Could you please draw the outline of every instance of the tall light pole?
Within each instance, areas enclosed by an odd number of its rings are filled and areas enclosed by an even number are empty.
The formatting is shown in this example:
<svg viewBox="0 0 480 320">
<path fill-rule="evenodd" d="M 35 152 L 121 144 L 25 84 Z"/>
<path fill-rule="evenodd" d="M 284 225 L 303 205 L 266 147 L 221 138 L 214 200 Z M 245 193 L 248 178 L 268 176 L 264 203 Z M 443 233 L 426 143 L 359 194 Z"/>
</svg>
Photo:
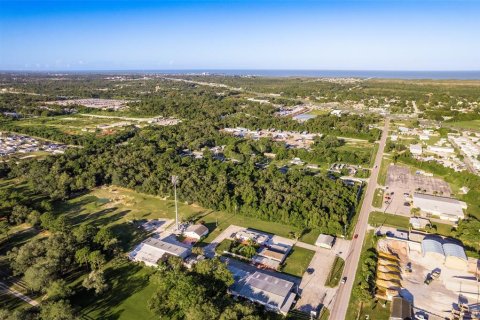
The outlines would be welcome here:
<svg viewBox="0 0 480 320">
<path fill-rule="evenodd" d="M 176 224 L 176 228 L 177 232 L 179 230 L 178 215 L 177 197 L 176 188 L 178 180 L 178 176 L 174 175 L 172 175 L 171 180 L 174 187 L 174 191 L 175 205 L 175 210 Z"/>
</svg>

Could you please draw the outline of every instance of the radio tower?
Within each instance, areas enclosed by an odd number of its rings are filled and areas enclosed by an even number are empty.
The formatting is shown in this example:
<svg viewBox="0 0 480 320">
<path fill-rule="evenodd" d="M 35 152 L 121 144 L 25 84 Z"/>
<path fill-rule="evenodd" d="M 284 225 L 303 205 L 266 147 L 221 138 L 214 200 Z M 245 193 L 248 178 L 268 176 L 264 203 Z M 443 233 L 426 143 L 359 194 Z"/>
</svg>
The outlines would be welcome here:
<svg viewBox="0 0 480 320">
<path fill-rule="evenodd" d="M 178 232 L 179 228 L 178 213 L 177 199 L 177 195 L 176 190 L 178 180 L 178 176 L 174 175 L 172 175 L 171 180 L 174 187 L 175 208 L 176 225 L 176 229 Z"/>
</svg>

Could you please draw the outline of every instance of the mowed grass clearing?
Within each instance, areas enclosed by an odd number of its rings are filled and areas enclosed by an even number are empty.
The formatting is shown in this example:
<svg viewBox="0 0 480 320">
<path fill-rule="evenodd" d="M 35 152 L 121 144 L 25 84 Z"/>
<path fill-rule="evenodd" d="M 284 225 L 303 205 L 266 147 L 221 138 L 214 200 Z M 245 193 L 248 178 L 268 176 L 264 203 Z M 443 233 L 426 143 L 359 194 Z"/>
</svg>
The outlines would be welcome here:
<svg viewBox="0 0 480 320">
<path fill-rule="evenodd" d="M 155 291 L 155 286 L 154 282 L 150 281 L 150 276 L 154 271 L 154 269 L 127 262 L 122 263 L 110 263 L 106 269 L 105 274 L 111 287 L 104 294 L 96 295 L 91 292 L 84 289 L 81 285 L 82 278 L 78 279 L 75 285 L 76 294 L 71 299 L 74 304 L 80 307 L 80 311 L 83 319 L 113 319 L 124 320 L 143 319 L 148 320 L 159 319 L 148 308 L 148 302 Z"/>
<path fill-rule="evenodd" d="M 386 226 L 409 229 L 409 218 L 404 216 L 396 215 L 389 214 L 380 212 L 371 212 L 369 216 L 369 220 L 368 221 L 370 225 L 375 226 Z"/>
<path fill-rule="evenodd" d="M 480 120 L 471 120 L 467 121 L 451 122 L 446 123 L 446 126 L 455 128 L 460 129 L 480 130 Z"/>
<path fill-rule="evenodd" d="M 174 219 L 175 215 L 174 200 L 139 193 L 132 190 L 113 186 L 94 189 L 89 193 L 59 204 L 54 209 L 59 214 L 67 214 L 73 224 L 89 223 L 98 226 L 110 226 L 134 220 L 163 218 Z M 203 221 L 209 229 L 210 233 L 203 242 L 208 244 L 225 229 L 230 225 L 236 225 L 251 228 L 285 237 L 289 237 L 291 233 L 299 230 L 295 227 L 275 222 L 265 221 L 251 217 L 206 209 L 194 204 L 186 204 L 179 201 L 178 208 L 180 219 L 187 220 Z M 306 233 L 301 237 L 302 241 L 313 244 L 318 236 L 320 231 L 313 230 Z"/>
<path fill-rule="evenodd" d="M 294 246 L 285 261 L 281 271 L 288 274 L 299 277 L 302 277 L 309 265 L 316 251 L 314 251 L 296 246 Z"/>
<path fill-rule="evenodd" d="M 384 190 L 380 188 L 377 188 L 374 194 L 374 197 L 372 202 L 372 206 L 376 208 L 382 208 L 383 204 Z"/>
</svg>

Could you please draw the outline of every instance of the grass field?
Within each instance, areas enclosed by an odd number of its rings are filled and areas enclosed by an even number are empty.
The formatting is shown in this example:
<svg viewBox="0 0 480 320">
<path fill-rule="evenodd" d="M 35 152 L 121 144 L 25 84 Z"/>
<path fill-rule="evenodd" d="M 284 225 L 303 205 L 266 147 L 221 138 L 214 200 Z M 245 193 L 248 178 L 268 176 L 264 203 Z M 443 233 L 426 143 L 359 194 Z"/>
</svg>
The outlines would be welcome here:
<svg viewBox="0 0 480 320">
<path fill-rule="evenodd" d="M 465 129 L 476 130 L 480 130 L 480 120 L 471 120 L 469 121 L 452 122 L 444 123 L 444 124 L 449 127 L 452 127 L 458 129 Z"/>
<path fill-rule="evenodd" d="M 20 120 L 16 124 L 20 126 L 30 127 L 33 126 L 38 126 L 53 127 L 65 133 L 70 134 L 85 134 L 86 132 L 81 129 L 87 128 L 93 130 L 95 129 L 97 125 L 105 124 L 109 124 L 121 121 L 122 120 L 115 119 L 97 118 L 77 116 L 78 115 L 69 115 L 67 116 L 45 117 L 29 118 Z"/>
<path fill-rule="evenodd" d="M 143 194 L 127 189 L 115 187 L 105 187 L 96 189 L 89 193 L 59 204 L 55 208 L 55 212 L 66 214 L 74 224 L 88 223 L 99 226 L 124 224 L 131 220 L 140 219 L 175 218 L 174 201 L 154 196 Z M 187 220 L 191 219 L 204 221 L 210 232 L 203 243 L 209 243 L 225 229 L 230 225 L 235 225 L 252 228 L 285 237 L 289 237 L 291 232 L 297 231 L 297 228 L 279 223 L 260 220 L 256 218 L 205 209 L 196 205 L 188 205 L 184 203 L 179 203 L 179 214 L 181 219 Z M 301 237 L 302 241 L 313 244 L 319 235 L 319 231 L 309 231 Z"/>
<path fill-rule="evenodd" d="M 341 257 L 337 256 L 335 259 L 331 269 L 326 280 L 325 285 L 329 287 L 335 287 L 337 286 L 339 282 L 344 268 L 345 262 Z"/>
<path fill-rule="evenodd" d="M 395 227 L 408 229 L 409 225 L 409 218 L 404 216 L 396 215 L 389 214 L 380 212 L 371 212 L 369 216 L 369 224 L 373 226 L 379 226 L 381 225 Z"/>
<path fill-rule="evenodd" d="M 128 262 L 124 262 L 118 264 L 110 263 L 105 273 L 111 287 L 106 293 L 97 296 L 82 288 L 80 278 L 75 289 L 76 293 L 71 299 L 74 304 L 80 307 L 83 319 L 114 319 L 122 320 L 144 319 L 148 320 L 158 319 L 148 310 L 148 302 L 155 290 L 155 284 L 149 280 L 150 275 L 154 272 L 154 269 L 145 267 Z"/>
<path fill-rule="evenodd" d="M 349 304 L 346 316 L 346 319 L 366 319 L 385 320 L 389 319 L 390 315 L 390 303 L 388 303 L 384 309 L 383 305 L 383 301 L 375 302 L 375 300 L 365 303 L 361 304 L 357 297 L 352 294 L 350 298 Z M 363 260 L 362 258 L 367 250 L 375 246 L 376 242 L 373 233 L 373 231 L 369 231 L 366 235 L 364 243 L 362 249 L 361 256 L 359 262 L 360 265 Z M 354 287 L 359 284 L 360 276 L 362 271 L 360 266 L 357 270 L 354 283 Z"/>
<path fill-rule="evenodd" d="M 384 190 L 380 188 L 377 188 L 374 194 L 374 197 L 372 202 L 372 206 L 376 208 L 381 208 L 383 204 L 383 202 Z"/>
<path fill-rule="evenodd" d="M 284 263 L 281 271 L 285 273 L 293 275 L 298 277 L 302 277 L 307 268 L 315 253 L 314 251 L 303 248 L 297 247 L 299 246 L 294 246 L 291 251 Z"/>
<path fill-rule="evenodd" d="M 382 160 L 378 177 L 377 182 L 381 185 L 385 185 L 386 182 L 387 172 L 389 166 L 392 162 L 389 156 L 384 156 Z"/>
</svg>

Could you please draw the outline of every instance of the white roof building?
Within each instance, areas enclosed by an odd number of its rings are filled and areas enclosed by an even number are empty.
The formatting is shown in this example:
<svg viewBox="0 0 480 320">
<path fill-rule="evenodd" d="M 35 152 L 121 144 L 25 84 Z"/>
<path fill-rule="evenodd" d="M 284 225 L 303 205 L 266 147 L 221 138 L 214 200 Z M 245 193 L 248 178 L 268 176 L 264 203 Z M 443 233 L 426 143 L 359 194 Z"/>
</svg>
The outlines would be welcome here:
<svg viewBox="0 0 480 320">
<path fill-rule="evenodd" d="M 454 153 L 454 149 L 453 147 L 449 147 L 433 146 L 429 146 L 428 145 L 427 150 L 434 153 L 445 154 L 447 154 Z"/>
<path fill-rule="evenodd" d="M 443 220 L 447 220 L 455 222 L 465 217 L 463 210 L 467 208 L 466 202 L 462 202 L 452 198 L 434 196 L 425 194 L 418 193 L 414 193 L 413 198 L 413 206 L 418 208 L 425 213 L 438 216 Z"/>
<path fill-rule="evenodd" d="M 185 247 L 178 244 L 175 244 L 154 238 L 150 237 L 135 248 L 129 255 L 131 260 L 144 262 L 148 266 L 156 266 L 159 259 L 160 259 L 166 254 L 179 257 L 185 259 L 191 252 L 189 248 L 185 246 Z"/>
<path fill-rule="evenodd" d="M 422 145 L 420 144 L 411 144 L 410 147 L 410 153 L 414 155 L 421 155 L 422 153 Z"/>
<path fill-rule="evenodd" d="M 315 243 L 315 245 L 321 247 L 329 249 L 332 249 L 334 242 L 335 238 L 333 236 L 324 234 L 320 234 Z"/>
<path fill-rule="evenodd" d="M 411 217 L 409 220 L 410 226 L 411 224 L 414 229 L 425 229 L 427 225 L 431 224 L 430 223 L 430 221 L 428 219 L 416 217 Z"/>
<path fill-rule="evenodd" d="M 286 315 L 290 309 L 297 294 L 293 293 L 294 283 L 260 271 L 256 271 L 245 278 L 241 279 L 235 283 L 231 290 L 232 294 L 244 297 L 250 300 L 258 303 L 264 305 L 267 309 Z"/>
</svg>

